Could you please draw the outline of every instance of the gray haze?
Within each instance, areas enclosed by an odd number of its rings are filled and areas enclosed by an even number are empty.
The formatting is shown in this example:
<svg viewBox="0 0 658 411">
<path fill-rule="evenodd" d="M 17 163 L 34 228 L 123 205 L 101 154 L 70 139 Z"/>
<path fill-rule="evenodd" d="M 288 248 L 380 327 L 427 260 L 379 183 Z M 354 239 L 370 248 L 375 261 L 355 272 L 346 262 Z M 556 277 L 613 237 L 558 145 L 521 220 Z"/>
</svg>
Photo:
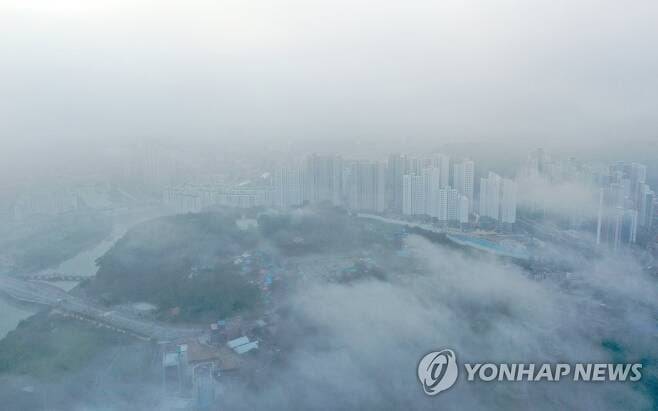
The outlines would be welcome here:
<svg viewBox="0 0 658 411">
<path fill-rule="evenodd" d="M 647 164 L 647 183 L 658 182 L 658 0 L 581 0 L 330 0 L 0 0 L 0 240 L 15 241 L 17 251 L 42 241 L 48 251 L 61 251 L 65 242 L 49 233 L 64 231 L 67 220 L 57 214 L 57 224 L 35 218 L 44 199 L 76 198 L 76 211 L 104 210 L 105 200 L 118 210 L 154 215 L 150 203 L 161 200 L 163 187 L 221 176 L 221 186 L 240 188 L 243 181 L 257 186 L 281 164 L 310 152 L 342 154 L 346 159 L 384 159 L 390 152 L 419 153 L 444 152 L 455 160 L 467 156 L 475 161 L 475 186 L 490 169 L 512 178 L 530 149 L 542 146 L 559 158 L 601 162 L 625 160 Z M 250 385 L 228 379 L 222 400 L 230 410 L 374 409 L 513 409 L 527 403 L 536 409 L 649 409 L 655 402 L 656 323 L 658 289 L 641 252 L 587 257 L 556 242 L 541 245 L 546 257 L 571 267 L 566 275 L 531 280 L 524 269 L 501 259 L 462 252 L 411 234 L 404 241 L 405 256 L 421 269 L 383 280 L 368 279 L 347 283 L 311 279 L 285 299 L 284 334 L 294 342 L 274 374 Z M 646 385 L 614 384 L 458 384 L 438 400 L 423 396 L 414 373 L 420 354 L 443 347 L 454 347 L 460 357 L 471 362 L 647 362 Z M 101 379 L 78 401 L 78 389 L 99 365 L 126 349 L 108 350 L 60 385 L 41 385 L 39 394 L 62 402 L 48 405 L 54 410 L 109 411 L 163 408 L 161 387 Z M 541 204 L 547 214 L 566 217 L 581 213 L 592 223 L 599 208 L 599 186 L 518 176 L 520 208 Z M 101 227 L 71 247 L 95 251 L 95 243 L 117 239 L 117 222 L 104 221 L 98 214 L 88 225 Z M 5 377 L 20 391 L 34 381 L 14 375 Z M 1 328 L 14 329 L 18 320 L 12 317 Z M 150 355 L 135 348 L 135 361 Z M 4 316 L 23 310 L 9 305 Z M 25 221 L 15 218 L 27 206 Z M 581 235 L 590 240 L 594 229 Z"/>
<path fill-rule="evenodd" d="M 628 2 L 604 0 L 552 1 L 369 1 L 238 1 L 100 0 L 94 1 L 4 0 L 0 1 L 0 49 L 2 53 L 0 111 L 2 151 L 19 160 L 45 158 L 75 150 L 75 159 L 95 148 L 145 137 L 221 142 L 250 148 L 310 142 L 354 148 L 354 142 L 379 142 L 378 148 L 426 142 L 476 141 L 528 145 L 536 144 L 587 147 L 595 144 L 648 141 L 656 137 L 658 51 L 656 47 L 658 3 L 648 0 Z"/>
<path fill-rule="evenodd" d="M 556 359 L 573 362 L 586 358 L 590 361 L 611 361 L 611 356 L 601 345 L 601 341 L 612 339 L 627 347 L 625 359 L 657 354 L 652 336 L 657 297 L 653 279 L 645 275 L 633 258 L 608 259 L 573 273 L 573 283 L 565 287 L 558 282 L 538 283 L 527 279 L 518 268 L 494 261 L 469 258 L 412 235 L 406 242 L 414 256 L 424 263 L 428 271 L 426 276 L 388 283 L 367 282 L 350 285 L 321 286 L 307 291 L 292 303 L 301 324 L 310 323 L 319 330 L 318 336 L 306 337 L 292 356 L 290 367 L 283 369 L 274 381 L 254 395 L 236 388 L 226 391 L 230 408 L 241 409 L 420 409 L 517 409 L 521 403 L 534 409 L 621 409 L 627 406 L 634 409 L 649 409 L 651 401 L 647 393 L 625 384 L 597 384 L 560 383 L 505 385 L 498 388 L 481 384 L 463 384 L 455 387 L 440 399 L 422 397 L 409 364 L 417 360 L 417 353 L 439 345 L 457 347 L 463 359 L 499 362 L 517 362 L 519 358 Z"/>
</svg>

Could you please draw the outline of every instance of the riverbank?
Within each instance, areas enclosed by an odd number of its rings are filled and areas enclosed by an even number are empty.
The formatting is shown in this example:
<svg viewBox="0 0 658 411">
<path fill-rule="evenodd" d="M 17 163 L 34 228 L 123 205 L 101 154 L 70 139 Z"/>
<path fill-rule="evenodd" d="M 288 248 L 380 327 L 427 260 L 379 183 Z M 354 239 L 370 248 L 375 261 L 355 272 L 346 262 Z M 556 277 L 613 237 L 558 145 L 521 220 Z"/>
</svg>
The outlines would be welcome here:
<svg viewBox="0 0 658 411">
<path fill-rule="evenodd" d="M 107 252 L 114 244 L 120 238 L 131 228 L 144 221 L 167 213 L 158 207 L 143 207 L 128 213 L 112 217 L 112 225 L 106 236 L 97 239 L 95 243 L 86 244 L 79 249 L 78 253 L 63 261 L 31 273 L 35 275 L 43 275 L 56 272 L 69 274 L 78 276 L 91 277 L 95 276 L 97 271 L 96 260 Z M 21 321 L 26 320 L 39 312 L 39 308 L 7 301 L 0 297 L 0 341 L 19 325 Z M 79 282 L 63 281 L 57 281 L 49 283 L 68 292 L 77 286 Z"/>
</svg>

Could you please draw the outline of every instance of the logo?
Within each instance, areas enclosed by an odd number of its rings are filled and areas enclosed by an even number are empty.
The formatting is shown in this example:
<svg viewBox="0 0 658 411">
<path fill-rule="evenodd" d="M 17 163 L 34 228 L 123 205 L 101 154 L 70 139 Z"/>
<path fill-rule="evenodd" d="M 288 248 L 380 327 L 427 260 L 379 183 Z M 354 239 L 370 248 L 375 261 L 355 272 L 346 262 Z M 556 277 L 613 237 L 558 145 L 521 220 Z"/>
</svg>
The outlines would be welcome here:
<svg viewBox="0 0 658 411">
<path fill-rule="evenodd" d="M 465 374 L 464 382 L 482 381 L 487 382 L 502 381 L 522 383 L 533 382 L 555 382 L 563 380 L 571 380 L 575 382 L 621 382 L 628 381 L 632 382 L 641 381 L 643 363 L 627 363 L 623 364 L 603 363 L 517 363 L 463 362 Z M 459 372 L 455 352 L 449 349 L 427 353 L 420 361 L 418 365 L 417 374 L 425 394 L 433 396 L 452 387 L 456 382 Z"/>
<path fill-rule="evenodd" d="M 458 368 L 455 353 L 448 348 L 443 350 L 429 353 L 422 358 L 418 365 L 418 377 L 423 387 L 425 393 L 432 396 L 448 389 L 456 382 L 458 375 Z"/>
</svg>

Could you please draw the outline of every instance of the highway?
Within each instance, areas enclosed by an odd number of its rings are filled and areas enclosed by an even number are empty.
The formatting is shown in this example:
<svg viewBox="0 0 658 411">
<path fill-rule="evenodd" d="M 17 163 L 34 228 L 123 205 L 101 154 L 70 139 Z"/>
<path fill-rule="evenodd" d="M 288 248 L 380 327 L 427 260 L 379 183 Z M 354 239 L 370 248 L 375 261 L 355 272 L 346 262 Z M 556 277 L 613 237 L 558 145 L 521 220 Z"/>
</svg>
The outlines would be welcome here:
<svg viewBox="0 0 658 411">
<path fill-rule="evenodd" d="M 171 341 L 183 338 L 193 337 L 201 334 L 203 330 L 199 328 L 187 327 L 176 327 L 137 317 L 125 312 L 109 311 L 87 300 L 73 296 L 54 286 L 44 283 L 27 281 L 12 277 L 0 275 L 0 293 L 19 301 L 55 308 L 71 314 L 75 314 L 100 323 L 147 338 L 159 341 Z"/>
</svg>

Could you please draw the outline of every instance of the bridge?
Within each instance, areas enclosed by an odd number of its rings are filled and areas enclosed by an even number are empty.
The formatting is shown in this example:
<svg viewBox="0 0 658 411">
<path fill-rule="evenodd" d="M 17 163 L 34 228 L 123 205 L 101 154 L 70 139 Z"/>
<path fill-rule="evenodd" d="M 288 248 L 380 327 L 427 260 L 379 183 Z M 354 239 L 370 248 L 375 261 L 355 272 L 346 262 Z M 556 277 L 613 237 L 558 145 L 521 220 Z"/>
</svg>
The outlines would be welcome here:
<svg viewBox="0 0 658 411">
<path fill-rule="evenodd" d="M 170 341 L 197 336 L 203 333 L 203 329 L 192 327 L 177 327 L 137 317 L 129 313 L 117 311 L 109 311 L 85 299 L 73 296 L 61 289 L 46 283 L 32 282 L 8 276 L 0 276 L 0 293 L 19 301 L 58 309 L 77 317 L 86 318 L 115 329 L 122 330 L 146 338 L 158 341 Z"/>
<path fill-rule="evenodd" d="M 41 274 L 21 276 L 22 279 L 33 281 L 44 281 L 48 282 L 65 281 L 69 281 L 80 282 L 92 278 L 88 276 L 78 275 L 71 275 L 53 272 L 54 273 Z"/>
</svg>

